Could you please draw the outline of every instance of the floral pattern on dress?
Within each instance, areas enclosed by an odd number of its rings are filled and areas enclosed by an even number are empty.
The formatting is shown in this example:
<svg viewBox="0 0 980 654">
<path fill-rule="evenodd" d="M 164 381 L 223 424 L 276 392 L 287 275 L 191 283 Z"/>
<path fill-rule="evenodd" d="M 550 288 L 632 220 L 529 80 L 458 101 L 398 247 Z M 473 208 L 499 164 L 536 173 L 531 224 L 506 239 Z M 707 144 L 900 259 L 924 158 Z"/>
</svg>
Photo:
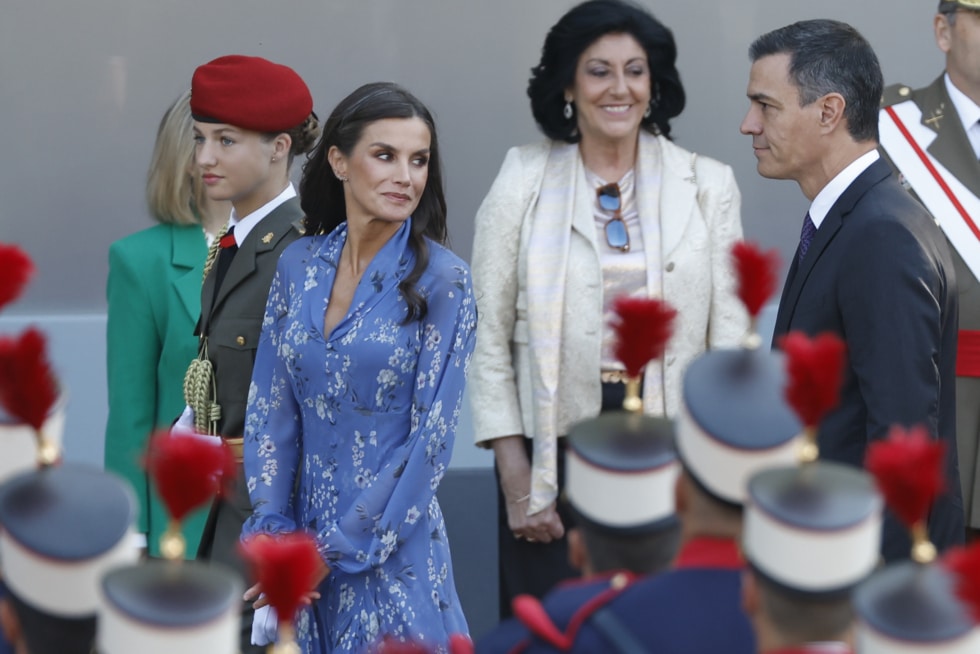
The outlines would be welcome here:
<svg viewBox="0 0 980 654">
<path fill-rule="evenodd" d="M 409 307 L 397 286 L 411 270 L 416 258 L 408 246 L 410 220 L 379 250 L 359 283 L 347 314 L 328 335 L 323 333 L 324 318 L 346 234 L 346 223 L 327 235 L 302 238 L 283 252 L 270 292 L 250 388 L 245 430 L 244 469 L 254 512 L 245 524 L 242 536 L 306 529 L 314 534 L 331 571 L 319 588 L 322 597 L 296 619 L 298 640 L 305 653 L 361 652 L 385 635 L 414 640 L 442 652 L 451 634 L 468 632 L 455 589 L 445 525 L 435 492 L 450 460 L 475 333 L 476 311 L 467 264 L 431 240 L 429 264 L 416 285 L 428 305 L 424 320 L 403 323 Z"/>
</svg>

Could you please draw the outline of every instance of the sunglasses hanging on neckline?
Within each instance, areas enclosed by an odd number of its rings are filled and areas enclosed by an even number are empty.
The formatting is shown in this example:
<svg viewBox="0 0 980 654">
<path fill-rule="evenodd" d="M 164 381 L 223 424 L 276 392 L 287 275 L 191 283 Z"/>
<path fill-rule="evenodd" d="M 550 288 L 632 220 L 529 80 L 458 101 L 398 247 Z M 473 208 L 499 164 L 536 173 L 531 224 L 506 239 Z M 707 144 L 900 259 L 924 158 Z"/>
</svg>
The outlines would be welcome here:
<svg viewBox="0 0 980 654">
<path fill-rule="evenodd" d="M 602 210 L 614 213 L 612 217 L 606 222 L 604 229 L 606 240 L 609 247 L 624 252 L 629 252 L 630 242 L 628 230 L 621 214 L 622 204 L 621 193 L 617 183 L 610 183 L 597 189 L 598 204 Z"/>
</svg>

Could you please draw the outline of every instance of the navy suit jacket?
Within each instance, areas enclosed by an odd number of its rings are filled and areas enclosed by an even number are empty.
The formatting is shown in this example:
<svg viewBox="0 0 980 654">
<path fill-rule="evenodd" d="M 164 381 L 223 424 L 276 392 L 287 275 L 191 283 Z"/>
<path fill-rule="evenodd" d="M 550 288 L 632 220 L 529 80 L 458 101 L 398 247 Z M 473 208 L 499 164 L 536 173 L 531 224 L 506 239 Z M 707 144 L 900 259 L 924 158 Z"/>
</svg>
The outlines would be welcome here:
<svg viewBox="0 0 980 654">
<path fill-rule="evenodd" d="M 946 493 L 935 503 L 930 518 L 930 538 L 940 550 L 963 540 L 963 520 L 955 441 L 955 371 L 958 313 L 956 286 L 951 257 L 944 236 L 927 211 L 901 187 L 884 160 L 879 159 L 861 174 L 838 199 L 819 228 L 802 263 L 794 256 L 785 284 L 776 319 L 773 344 L 778 348 L 780 336 L 799 329 L 811 336 L 830 331 L 843 338 L 847 346 L 847 363 L 840 404 L 819 426 L 820 458 L 863 467 L 868 442 L 885 437 L 892 425 L 922 425 L 947 444 Z M 890 515 L 886 520 L 881 551 L 887 560 L 909 557 L 910 545 L 905 529 Z"/>
</svg>

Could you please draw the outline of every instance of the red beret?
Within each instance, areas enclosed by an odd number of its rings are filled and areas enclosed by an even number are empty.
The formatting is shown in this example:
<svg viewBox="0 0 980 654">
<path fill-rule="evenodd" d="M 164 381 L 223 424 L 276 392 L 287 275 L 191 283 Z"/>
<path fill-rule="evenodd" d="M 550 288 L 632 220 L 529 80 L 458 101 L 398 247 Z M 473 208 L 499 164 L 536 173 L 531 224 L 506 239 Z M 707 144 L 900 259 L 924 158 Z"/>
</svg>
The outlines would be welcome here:
<svg viewBox="0 0 980 654">
<path fill-rule="evenodd" d="M 261 132 L 277 132 L 286 131 L 302 124 L 313 110 L 313 101 L 309 89 L 299 75 L 289 67 L 271 62 L 263 58 L 238 55 L 228 55 L 216 59 L 197 68 L 193 74 L 190 107 L 194 118 L 201 121 L 225 123 L 245 129 Z"/>
</svg>

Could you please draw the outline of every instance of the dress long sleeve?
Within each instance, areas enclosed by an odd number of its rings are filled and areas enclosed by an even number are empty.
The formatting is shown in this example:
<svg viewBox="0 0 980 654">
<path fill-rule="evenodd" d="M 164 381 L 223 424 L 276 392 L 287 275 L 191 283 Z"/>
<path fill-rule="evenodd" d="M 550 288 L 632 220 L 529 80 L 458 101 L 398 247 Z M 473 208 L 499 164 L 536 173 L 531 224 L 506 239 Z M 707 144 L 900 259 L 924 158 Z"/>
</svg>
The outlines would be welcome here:
<svg viewBox="0 0 980 654">
<path fill-rule="evenodd" d="M 248 537 L 262 532 L 275 533 L 295 531 L 297 527 L 292 508 L 292 497 L 300 450 L 300 410 L 292 388 L 285 360 L 289 353 L 289 344 L 284 342 L 284 322 L 294 286 L 288 279 L 289 272 L 280 261 L 270 289 L 249 390 L 245 427 L 246 443 L 243 450 L 244 473 L 253 507 L 253 514 L 243 526 L 243 536 Z"/>
</svg>

